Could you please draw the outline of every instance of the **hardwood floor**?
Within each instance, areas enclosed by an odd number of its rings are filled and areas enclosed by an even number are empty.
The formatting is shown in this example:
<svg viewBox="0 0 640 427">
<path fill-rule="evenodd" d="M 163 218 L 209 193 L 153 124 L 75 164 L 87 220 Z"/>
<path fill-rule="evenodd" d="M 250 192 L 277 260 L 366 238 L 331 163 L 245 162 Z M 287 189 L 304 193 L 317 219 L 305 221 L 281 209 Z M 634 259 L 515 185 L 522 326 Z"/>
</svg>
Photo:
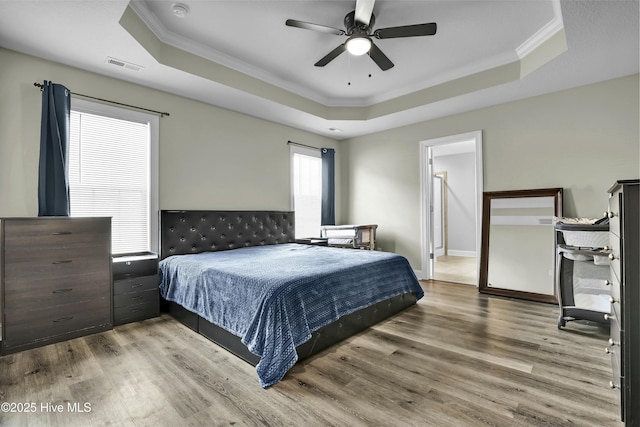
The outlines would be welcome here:
<svg viewBox="0 0 640 427">
<path fill-rule="evenodd" d="M 210 426 L 214 425 L 456 426 L 620 426 L 616 394 L 606 386 L 611 378 L 610 362 L 604 351 L 609 332 L 600 325 L 572 322 L 562 332 L 556 328 L 557 306 L 479 295 L 475 287 L 422 281 L 426 295 L 417 305 L 295 366 L 280 383 L 266 390 L 260 389 L 254 368 L 165 315 L 152 320 L 120 326 L 113 330 L 0 358 L 0 402 L 20 404 L 35 403 L 34 413 L 0 412 L 0 426 Z"/>
<path fill-rule="evenodd" d="M 434 264 L 434 269 L 433 280 L 442 281 L 478 286 L 478 279 L 476 257 L 452 256 L 445 255 L 443 256 L 438 256 L 437 260 Z"/>
</svg>

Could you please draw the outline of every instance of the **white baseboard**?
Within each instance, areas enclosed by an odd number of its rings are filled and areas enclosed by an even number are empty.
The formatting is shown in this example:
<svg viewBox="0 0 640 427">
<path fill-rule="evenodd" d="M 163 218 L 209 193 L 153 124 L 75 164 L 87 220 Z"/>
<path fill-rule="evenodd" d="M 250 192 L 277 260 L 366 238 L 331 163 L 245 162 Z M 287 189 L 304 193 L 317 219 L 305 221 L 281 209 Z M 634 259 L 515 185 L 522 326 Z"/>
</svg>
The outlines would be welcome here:
<svg viewBox="0 0 640 427">
<path fill-rule="evenodd" d="M 425 280 L 425 279 L 427 276 L 426 272 L 422 270 L 415 270 L 414 268 L 414 273 L 415 273 L 418 280 Z"/>
<path fill-rule="evenodd" d="M 476 257 L 476 252 L 474 251 L 469 251 L 453 250 L 449 249 L 447 252 L 447 255 L 452 256 L 457 256 L 472 257 Z"/>
</svg>

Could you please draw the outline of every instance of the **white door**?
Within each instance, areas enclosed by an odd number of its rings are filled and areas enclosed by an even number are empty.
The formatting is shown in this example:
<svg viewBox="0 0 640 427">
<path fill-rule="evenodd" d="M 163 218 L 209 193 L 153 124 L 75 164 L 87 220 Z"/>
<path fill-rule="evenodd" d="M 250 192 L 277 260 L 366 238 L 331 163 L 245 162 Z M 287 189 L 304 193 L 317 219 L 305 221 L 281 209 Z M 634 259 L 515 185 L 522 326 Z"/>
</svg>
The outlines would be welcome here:
<svg viewBox="0 0 640 427">
<path fill-rule="evenodd" d="M 445 217 L 444 200 L 444 182 L 442 176 L 437 175 L 433 175 L 432 184 L 432 190 L 433 200 L 432 204 L 433 210 L 433 234 L 434 262 L 437 262 L 437 257 L 445 255 L 445 230 L 444 221 Z"/>
</svg>

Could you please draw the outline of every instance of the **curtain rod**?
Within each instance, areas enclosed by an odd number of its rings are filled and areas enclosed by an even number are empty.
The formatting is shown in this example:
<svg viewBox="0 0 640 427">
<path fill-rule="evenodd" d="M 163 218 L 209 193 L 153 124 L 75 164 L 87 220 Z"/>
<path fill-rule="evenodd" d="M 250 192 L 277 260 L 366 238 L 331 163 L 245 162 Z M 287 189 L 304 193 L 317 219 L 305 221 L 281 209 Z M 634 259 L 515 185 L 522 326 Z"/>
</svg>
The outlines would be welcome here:
<svg viewBox="0 0 640 427">
<path fill-rule="evenodd" d="M 136 109 L 140 110 L 154 113 L 160 115 L 161 117 L 166 116 L 170 116 L 169 112 L 162 112 L 141 107 L 123 103 L 95 97 L 78 93 L 72 92 L 70 91 L 71 94 L 82 97 L 96 100 L 108 103 L 119 105 Z M 40 88 L 42 92 L 44 85 L 36 82 L 33 86 Z"/>
<path fill-rule="evenodd" d="M 303 147 L 317 150 L 321 150 L 320 148 L 307 145 L 306 145 L 291 141 L 288 141 L 287 144 L 290 145 L 295 145 Z"/>
</svg>

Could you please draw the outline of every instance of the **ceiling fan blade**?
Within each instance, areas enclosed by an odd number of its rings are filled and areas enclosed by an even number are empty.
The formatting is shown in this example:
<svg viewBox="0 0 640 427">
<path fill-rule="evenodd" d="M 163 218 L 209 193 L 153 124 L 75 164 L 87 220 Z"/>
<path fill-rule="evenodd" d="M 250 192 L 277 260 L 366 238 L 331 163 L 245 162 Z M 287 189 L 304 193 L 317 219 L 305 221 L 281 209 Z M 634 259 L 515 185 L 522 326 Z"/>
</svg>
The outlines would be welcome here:
<svg viewBox="0 0 640 427">
<path fill-rule="evenodd" d="M 285 23 L 288 26 L 310 30 L 326 33 L 338 35 L 343 35 L 347 33 L 340 29 L 335 28 L 317 24 L 309 23 L 292 19 L 287 19 Z"/>
<path fill-rule="evenodd" d="M 326 65 L 333 60 L 338 56 L 345 51 L 345 44 L 341 44 L 336 48 L 317 62 L 314 65 L 318 67 L 322 67 Z"/>
<path fill-rule="evenodd" d="M 362 23 L 366 26 L 370 26 L 369 25 L 375 2 L 375 0 L 356 0 L 355 13 L 355 20 Z"/>
<path fill-rule="evenodd" d="M 385 71 L 393 67 L 394 65 L 384 53 L 372 42 L 370 50 L 368 53 L 372 60 L 378 65 L 381 70 Z"/>
<path fill-rule="evenodd" d="M 373 36 L 379 39 L 398 38 L 405 37 L 424 36 L 428 36 L 436 34 L 437 28 L 437 23 L 425 23 L 421 24 L 384 28 L 375 30 L 372 36 Z"/>
</svg>

